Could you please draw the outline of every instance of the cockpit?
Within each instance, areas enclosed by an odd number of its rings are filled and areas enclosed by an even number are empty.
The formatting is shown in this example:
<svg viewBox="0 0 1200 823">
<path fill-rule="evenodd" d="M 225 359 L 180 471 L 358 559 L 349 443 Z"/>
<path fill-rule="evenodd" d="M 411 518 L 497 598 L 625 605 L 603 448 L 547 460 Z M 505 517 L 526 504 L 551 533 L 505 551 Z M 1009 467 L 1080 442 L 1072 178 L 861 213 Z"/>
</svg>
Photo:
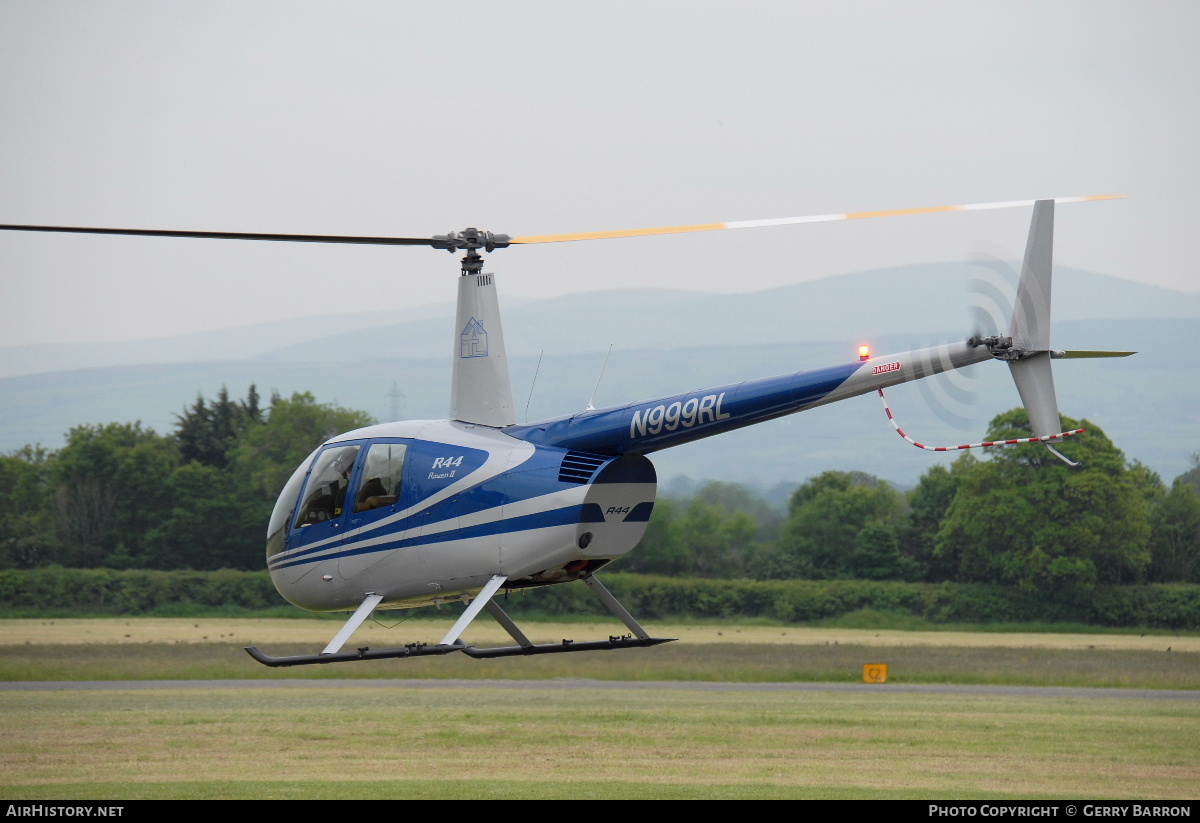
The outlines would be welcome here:
<svg viewBox="0 0 1200 823">
<path fill-rule="evenodd" d="M 296 530 L 321 532 L 339 522 L 346 512 L 347 500 L 352 501 L 352 514 L 359 515 L 354 525 L 363 525 L 395 509 L 400 500 L 407 444 L 399 441 L 328 445 L 315 451 L 298 467 L 283 489 L 273 511 L 268 530 L 267 553 L 268 559 L 285 549 L 288 534 Z"/>
</svg>

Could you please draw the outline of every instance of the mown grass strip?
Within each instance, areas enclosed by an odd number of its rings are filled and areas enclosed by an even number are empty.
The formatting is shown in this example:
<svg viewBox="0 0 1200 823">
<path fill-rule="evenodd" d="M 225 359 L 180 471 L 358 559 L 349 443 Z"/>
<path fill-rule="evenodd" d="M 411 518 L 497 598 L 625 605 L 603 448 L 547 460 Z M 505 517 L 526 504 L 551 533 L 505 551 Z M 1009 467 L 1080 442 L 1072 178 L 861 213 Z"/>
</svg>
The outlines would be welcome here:
<svg viewBox="0 0 1200 823">
<path fill-rule="evenodd" d="M 468 788 L 459 780 L 439 780 L 227 781 L 125 784 L 63 784 L 0 787 L 0 798 L 8 800 L 158 800 L 712 800 L 927 799 L 930 795 L 921 791 L 899 788 L 885 791 L 863 787 L 852 790 L 829 786 L 805 787 L 715 784 L 701 785 L 573 779 L 551 784 L 517 780 L 472 780 Z M 954 794 L 955 800 L 993 799 L 990 793 Z"/>
<path fill-rule="evenodd" d="M 336 799 L 373 797 L 644 798 L 1104 798 L 1189 799 L 1200 790 L 1194 743 L 1200 728 L 1200 702 L 869 692 L 714 692 L 575 689 L 206 689 L 64 692 L 0 692 L 0 769 L 5 799 L 78 798 L 98 799 L 287 797 Z"/>
<path fill-rule="evenodd" d="M 252 660 L 239 644 L 223 643 L 45 645 L 0 646 L 0 681 L 158 680 L 384 678 L 541 680 L 571 678 L 648 681 L 811 682 L 861 682 L 864 664 L 887 663 L 889 683 L 926 683 L 1178 689 L 1200 689 L 1200 653 L 1134 650 L 928 646 L 799 645 L 674 643 L 652 648 L 480 661 L 456 654 L 442 657 L 350 662 L 333 665 L 269 669 Z M 311 653 L 311 647 L 287 644 L 271 648 L 273 654 Z"/>
</svg>

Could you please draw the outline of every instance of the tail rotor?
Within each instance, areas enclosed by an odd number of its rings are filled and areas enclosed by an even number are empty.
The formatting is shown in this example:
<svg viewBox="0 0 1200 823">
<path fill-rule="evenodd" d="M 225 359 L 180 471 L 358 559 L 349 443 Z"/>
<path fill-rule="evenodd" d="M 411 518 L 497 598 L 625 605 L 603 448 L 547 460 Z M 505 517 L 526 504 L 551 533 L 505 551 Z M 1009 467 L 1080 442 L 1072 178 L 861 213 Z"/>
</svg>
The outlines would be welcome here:
<svg viewBox="0 0 1200 823">
<path fill-rule="evenodd" d="M 1002 334 L 1008 329 L 1018 284 L 1017 264 L 998 247 L 989 251 L 975 251 L 970 258 L 972 276 L 968 283 L 965 303 L 971 335 L 977 339 Z M 979 372 L 975 369 L 948 369 L 916 384 L 926 406 L 941 423 L 957 431 L 972 431 L 978 429 Z"/>
<path fill-rule="evenodd" d="M 975 274 L 969 285 L 969 307 L 972 336 L 983 337 L 1001 334 L 1007 330 L 1011 318 L 1019 281 L 1017 265 L 1011 258 L 987 251 L 975 251 L 970 262 Z"/>
<path fill-rule="evenodd" d="M 960 449 L 1040 441 L 1055 456 L 1073 468 L 1080 465 L 1057 450 L 1051 442 L 1081 433 L 1083 429 L 1063 431 L 1057 403 L 1051 360 L 1064 358 L 1124 357 L 1134 353 L 1122 351 L 1061 351 L 1050 348 L 1054 217 L 1055 200 L 1042 200 L 1035 203 L 1025 254 L 1017 278 L 1010 265 L 991 255 L 980 255 L 975 262 L 989 276 L 976 278 L 973 284 L 972 312 L 974 331 L 968 343 L 971 347 L 985 347 L 993 358 L 1006 361 L 1027 414 L 1032 437 L 955 447 Z"/>
</svg>

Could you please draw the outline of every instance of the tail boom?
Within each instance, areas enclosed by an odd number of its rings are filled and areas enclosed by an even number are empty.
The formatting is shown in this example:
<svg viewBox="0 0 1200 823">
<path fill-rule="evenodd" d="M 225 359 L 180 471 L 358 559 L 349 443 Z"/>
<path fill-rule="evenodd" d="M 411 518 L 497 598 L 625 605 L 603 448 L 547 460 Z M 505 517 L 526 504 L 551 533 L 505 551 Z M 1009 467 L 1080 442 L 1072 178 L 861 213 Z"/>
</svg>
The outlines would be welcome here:
<svg viewBox="0 0 1200 823">
<path fill-rule="evenodd" d="M 646 454 L 895 385 L 992 359 L 989 349 L 962 342 L 877 357 L 866 360 L 653 399 L 620 407 L 584 411 L 573 415 L 505 428 L 504 433 L 535 444 L 603 454 Z"/>
</svg>

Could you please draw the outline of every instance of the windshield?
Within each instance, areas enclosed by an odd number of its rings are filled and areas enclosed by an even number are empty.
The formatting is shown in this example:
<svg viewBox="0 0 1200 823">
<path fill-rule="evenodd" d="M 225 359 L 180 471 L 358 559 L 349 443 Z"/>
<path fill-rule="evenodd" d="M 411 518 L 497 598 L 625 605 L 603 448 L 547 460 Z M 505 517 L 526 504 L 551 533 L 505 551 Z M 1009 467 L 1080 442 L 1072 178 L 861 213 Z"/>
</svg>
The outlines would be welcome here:
<svg viewBox="0 0 1200 823">
<path fill-rule="evenodd" d="M 338 518 L 342 515 L 351 473 L 361 445 L 329 447 L 318 456 L 305 487 L 303 499 L 297 510 L 295 527 L 304 528 L 314 524 Z"/>
<path fill-rule="evenodd" d="M 300 464 L 285 485 L 278 498 L 269 521 L 267 543 L 267 555 L 268 559 L 283 550 L 285 542 L 286 528 L 308 470 L 319 449 L 314 451 Z"/>
</svg>

